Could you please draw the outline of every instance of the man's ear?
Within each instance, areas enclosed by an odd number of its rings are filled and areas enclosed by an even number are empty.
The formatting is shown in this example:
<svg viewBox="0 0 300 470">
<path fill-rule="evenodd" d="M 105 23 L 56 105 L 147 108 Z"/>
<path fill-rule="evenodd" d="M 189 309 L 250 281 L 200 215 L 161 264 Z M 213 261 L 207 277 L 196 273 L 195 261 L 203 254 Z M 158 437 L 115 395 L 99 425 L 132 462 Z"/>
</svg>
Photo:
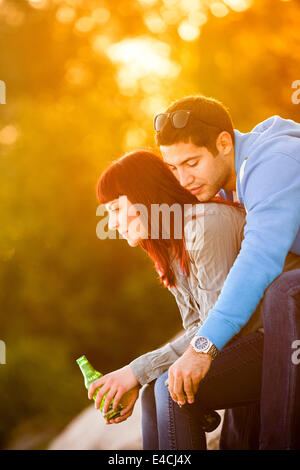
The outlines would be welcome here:
<svg viewBox="0 0 300 470">
<path fill-rule="evenodd" d="M 218 152 L 224 155 L 228 155 L 231 151 L 233 148 L 233 143 L 232 138 L 229 132 L 225 131 L 222 131 L 218 136 L 216 141 L 216 145 Z"/>
</svg>

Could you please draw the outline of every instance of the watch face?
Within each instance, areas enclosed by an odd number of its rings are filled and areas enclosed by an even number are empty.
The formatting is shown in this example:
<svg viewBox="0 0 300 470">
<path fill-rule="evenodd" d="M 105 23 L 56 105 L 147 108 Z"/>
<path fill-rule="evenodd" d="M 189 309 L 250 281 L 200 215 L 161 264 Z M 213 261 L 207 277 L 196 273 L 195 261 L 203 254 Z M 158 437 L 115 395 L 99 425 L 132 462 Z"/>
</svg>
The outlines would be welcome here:
<svg viewBox="0 0 300 470">
<path fill-rule="evenodd" d="M 210 341 L 206 338 L 202 336 L 199 336 L 195 341 L 195 347 L 200 351 L 206 351 L 210 344 Z"/>
</svg>

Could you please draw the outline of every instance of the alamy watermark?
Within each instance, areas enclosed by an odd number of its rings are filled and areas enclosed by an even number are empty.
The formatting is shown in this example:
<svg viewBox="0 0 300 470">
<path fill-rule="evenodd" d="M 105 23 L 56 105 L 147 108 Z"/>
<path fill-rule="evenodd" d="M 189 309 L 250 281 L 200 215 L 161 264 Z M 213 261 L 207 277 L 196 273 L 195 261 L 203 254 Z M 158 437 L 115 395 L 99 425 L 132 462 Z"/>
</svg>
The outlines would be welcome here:
<svg viewBox="0 0 300 470">
<path fill-rule="evenodd" d="M 0 80 L 0 104 L 6 104 L 6 85 L 4 81 Z"/>
<path fill-rule="evenodd" d="M 125 215 L 122 225 L 123 231 L 134 237 L 139 236 L 143 239 L 181 239 L 183 238 L 183 225 L 184 227 L 184 236 L 187 249 L 192 249 L 196 234 L 201 234 L 201 228 L 197 222 L 197 217 L 203 214 L 203 206 L 196 204 L 184 204 L 183 206 L 178 203 L 170 205 L 165 203 L 161 204 L 151 204 L 150 215 L 145 205 L 141 204 L 136 204 L 126 207 L 123 200 L 122 210 Z M 102 217 L 97 225 L 96 230 L 97 237 L 102 240 L 107 239 L 118 239 L 117 230 L 113 230 L 109 229 L 109 214 L 104 204 L 97 207 L 96 215 Z M 138 211 L 139 217 L 138 219 L 134 217 Z M 119 196 L 120 201 L 123 196 Z M 149 226 L 149 216 L 151 221 Z"/>
<path fill-rule="evenodd" d="M 0 364 L 6 364 L 6 345 L 4 341 L 0 340 Z"/>
<path fill-rule="evenodd" d="M 295 104 L 299 104 L 300 102 L 300 80 L 295 80 L 292 84 L 292 88 L 295 89 L 296 89 L 293 93 L 291 99 L 292 103 Z"/>
<path fill-rule="evenodd" d="M 299 365 L 300 363 L 300 340 L 294 340 L 291 346 L 293 350 L 294 348 L 295 350 L 292 354 L 291 358 L 294 365 Z"/>
</svg>

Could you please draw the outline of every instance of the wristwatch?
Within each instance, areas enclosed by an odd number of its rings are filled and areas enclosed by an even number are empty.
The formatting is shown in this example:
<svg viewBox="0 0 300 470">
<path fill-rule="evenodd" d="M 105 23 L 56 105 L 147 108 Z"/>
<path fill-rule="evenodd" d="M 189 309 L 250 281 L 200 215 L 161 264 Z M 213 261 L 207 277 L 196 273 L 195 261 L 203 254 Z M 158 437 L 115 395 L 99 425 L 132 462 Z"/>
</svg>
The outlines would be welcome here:
<svg viewBox="0 0 300 470">
<path fill-rule="evenodd" d="M 190 345 L 191 344 L 194 350 L 198 353 L 203 353 L 208 354 L 213 358 L 211 359 L 215 359 L 219 352 L 215 345 L 207 338 L 203 336 L 195 336 L 191 341 Z"/>
</svg>

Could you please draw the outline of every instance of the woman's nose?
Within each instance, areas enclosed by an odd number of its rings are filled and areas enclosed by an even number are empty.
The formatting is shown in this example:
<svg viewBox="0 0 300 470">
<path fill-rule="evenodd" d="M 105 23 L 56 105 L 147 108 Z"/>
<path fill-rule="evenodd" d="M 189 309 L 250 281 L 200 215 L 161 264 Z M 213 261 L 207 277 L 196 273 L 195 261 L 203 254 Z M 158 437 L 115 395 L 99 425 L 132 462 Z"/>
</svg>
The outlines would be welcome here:
<svg viewBox="0 0 300 470">
<path fill-rule="evenodd" d="M 109 230 L 116 230 L 118 227 L 118 219 L 115 217 L 109 216 L 108 225 Z"/>
</svg>

